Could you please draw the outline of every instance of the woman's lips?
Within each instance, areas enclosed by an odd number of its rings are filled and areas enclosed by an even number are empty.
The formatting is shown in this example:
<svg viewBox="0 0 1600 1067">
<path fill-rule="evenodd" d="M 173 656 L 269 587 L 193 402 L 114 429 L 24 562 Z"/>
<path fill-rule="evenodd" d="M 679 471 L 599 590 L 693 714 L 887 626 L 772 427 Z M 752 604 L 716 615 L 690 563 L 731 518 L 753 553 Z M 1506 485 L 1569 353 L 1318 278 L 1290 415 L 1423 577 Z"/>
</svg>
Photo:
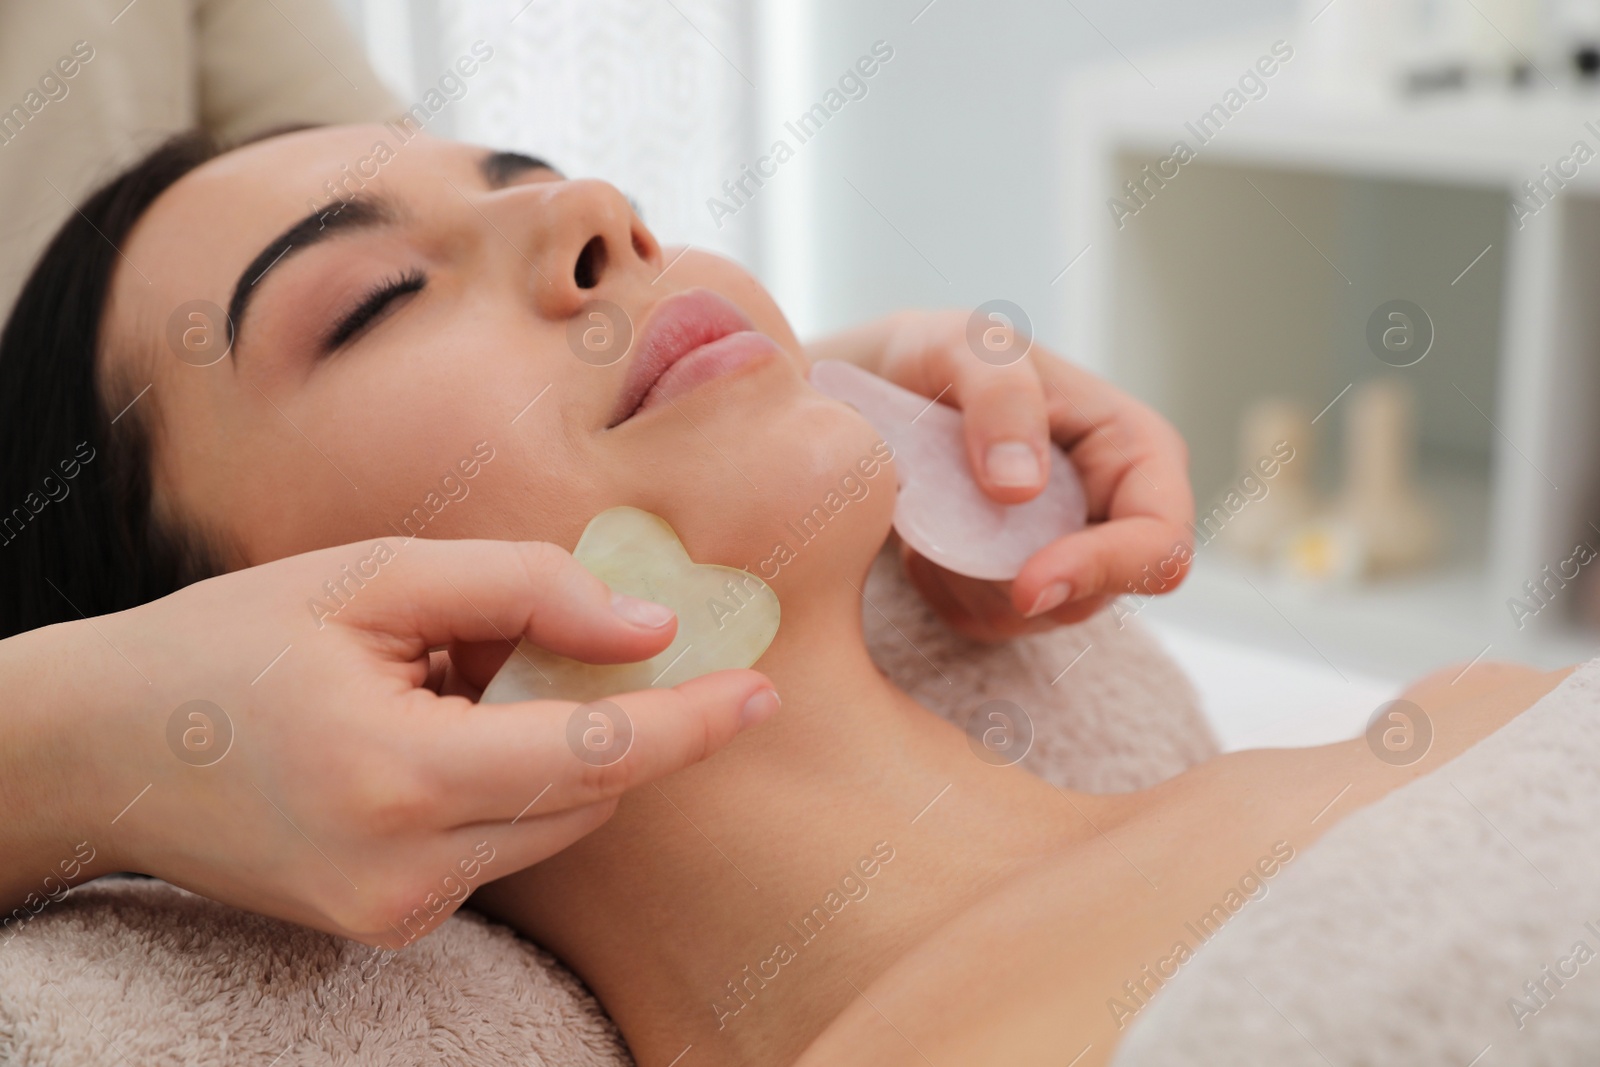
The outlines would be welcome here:
<svg viewBox="0 0 1600 1067">
<path fill-rule="evenodd" d="M 631 362 L 610 425 L 615 427 L 647 407 L 659 405 L 778 349 L 775 343 L 755 330 L 749 319 L 727 299 L 707 289 L 695 288 L 665 298 L 652 308 L 637 339 L 637 353 Z"/>
<path fill-rule="evenodd" d="M 768 336 L 753 330 L 744 330 L 697 347 L 679 358 L 665 370 L 639 404 L 635 414 L 678 397 L 713 379 L 730 373 L 765 355 L 776 353 L 778 347 Z"/>
</svg>

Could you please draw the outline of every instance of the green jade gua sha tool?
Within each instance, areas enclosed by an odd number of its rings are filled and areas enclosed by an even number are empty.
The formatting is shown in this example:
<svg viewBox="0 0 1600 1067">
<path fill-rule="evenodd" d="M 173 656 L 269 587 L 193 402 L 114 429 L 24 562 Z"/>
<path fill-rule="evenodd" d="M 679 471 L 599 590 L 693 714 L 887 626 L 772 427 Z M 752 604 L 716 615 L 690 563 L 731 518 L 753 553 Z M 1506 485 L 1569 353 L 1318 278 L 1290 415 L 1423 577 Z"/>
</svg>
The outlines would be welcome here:
<svg viewBox="0 0 1600 1067">
<path fill-rule="evenodd" d="M 586 526 L 572 556 L 616 592 L 663 604 L 678 613 L 678 629 L 672 644 L 651 659 L 634 663 L 594 665 L 559 656 L 523 640 L 483 692 L 483 703 L 502 703 L 538 699 L 557 699 L 587 702 L 627 692 L 675 685 L 718 670 L 754 665 L 775 637 L 780 621 L 780 605 L 771 588 L 747 570 L 694 562 L 670 525 L 658 516 L 633 507 L 615 507 L 599 514 Z"/>
</svg>

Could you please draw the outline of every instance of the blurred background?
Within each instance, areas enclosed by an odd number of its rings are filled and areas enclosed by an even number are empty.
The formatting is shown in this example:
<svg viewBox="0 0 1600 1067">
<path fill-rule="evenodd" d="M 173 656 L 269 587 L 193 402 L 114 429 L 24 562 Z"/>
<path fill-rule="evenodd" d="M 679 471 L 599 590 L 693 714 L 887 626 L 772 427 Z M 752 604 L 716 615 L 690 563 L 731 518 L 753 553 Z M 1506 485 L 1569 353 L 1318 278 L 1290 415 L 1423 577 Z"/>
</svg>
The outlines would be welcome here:
<svg viewBox="0 0 1600 1067">
<path fill-rule="evenodd" d="M 1188 437 L 1200 514 L 1194 577 L 1170 598 L 1128 597 L 1117 610 L 1151 625 L 1194 674 L 1227 745 L 1298 744 L 1354 735 L 1404 678 L 1502 657 L 1559 665 L 1595 654 L 1600 610 L 1595 408 L 1600 204 L 1600 1 L 1586 0 L 897 0 L 881 3 L 703 0 L 343 0 L 378 69 L 404 99 L 417 99 L 473 40 L 491 42 L 497 55 L 447 117 L 455 136 L 541 153 L 572 173 L 607 177 L 635 198 L 658 235 L 740 258 L 768 283 L 804 338 L 906 306 L 972 308 L 997 298 L 1017 304 L 1038 342 L 1119 382 L 1163 411 Z"/>
</svg>

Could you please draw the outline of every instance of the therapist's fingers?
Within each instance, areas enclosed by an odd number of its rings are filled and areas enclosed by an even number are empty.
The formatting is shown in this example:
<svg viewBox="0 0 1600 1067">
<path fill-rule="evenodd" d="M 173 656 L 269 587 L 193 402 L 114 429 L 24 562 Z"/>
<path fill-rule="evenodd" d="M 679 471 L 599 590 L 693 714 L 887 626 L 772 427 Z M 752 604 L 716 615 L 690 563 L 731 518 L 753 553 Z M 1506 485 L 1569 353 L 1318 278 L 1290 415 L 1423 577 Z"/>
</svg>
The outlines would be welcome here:
<svg viewBox="0 0 1600 1067">
<path fill-rule="evenodd" d="M 961 410 L 970 470 L 985 493 L 1003 504 L 1023 503 L 1040 493 L 1047 479 L 1049 428 L 1046 400 L 1039 370 L 1031 358 L 980 358 L 968 336 L 966 316 L 943 313 L 910 316 L 892 341 L 882 367 L 886 377 L 903 387 Z M 1000 350 L 1011 350 L 1017 337 L 1008 325 L 993 326 L 1004 335 L 995 341 Z"/>
<path fill-rule="evenodd" d="M 1031 363 L 1024 361 L 1005 367 L 969 366 L 959 375 L 957 401 L 963 413 L 963 429 L 971 468 L 985 493 L 1002 504 L 1018 504 L 1033 498 L 1041 491 L 1048 477 L 1048 425 L 1043 387 Z"/>
<path fill-rule="evenodd" d="M 1031 557 L 1012 584 L 1011 597 L 1014 608 L 1026 617 L 1039 617 L 1070 604 L 1133 593 L 1147 596 L 1172 590 L 1183 580 L 1192 559 L 1191 541 L 1186 530 L 1152 517 L 1132 517 L 1094 525 L 1051 543 Z"/>
<path fill-rule="evenodd" d="M 363 887 L 348 894 L 336 890 L 337 905 L 330 909 L 308 908 L 296 901 L 280 901 L 279 917 L 370 945 L 399 951 L 438 928 L 454 914 L 474 891 L 552 856 L 602 826 L 615 813 L 615 799 L 585 807 L 542 815 L 530 814 L 514 821 L 475 824 L 408 840 L 400 850 L 377 858 L 374 866 L 359 873 Z M 191 884 L 183 887 L 201 893 L 205 887 Z"/>
<path fill-rule="evenodd" d="M 539 814 L 544 805 L 542 801 L 524 815 L 511 821 L 487 822 L 456 828 L 443 836 L 449 850 L 460 855 L 489 855 L 493 857 L 483 867 L 479 885 L 508 876 L 546 859 L 592 833 L 612 817 L 617 807 L 617 798 L 595 804 Z"/>
<path fill-rule="evenodd" d="M 1068 452 L 1084 484 L 1091 520 L 1114 519 L 1136 516 L 1155 518 L 1180 529 L 1194 517 L 1193 499 L 1187 476 L 1188 454 L 1184 439 L 1160 413 L 1096 376 L 1057 358 L 1040 359 L 1052 435 Z"/>
<path fill-rule="evenodd" d="M 569 702 L 545 701 L 472 706 L 466 713 L 434 716 L 437 727 L 426 732 L 422 754 L 432 764 L 451 824 L 514 819 L 536 800 L 529 813 L 549 813 L 603 802 L 697 762 L 724 748 L 740 731 L 760 724 L 778 710 L 780 702 L 768 678 L 754 670 L 725 670 L 706 675 L 671 688 L 645 690 L 578 705 Z"/>
<path fill-rule="evenodd" d="M 1056 358 L 1042 361 L 1053 437 L 1066 448 L 1084 486 L 1091 526 L 1047 545 L 1027 562 L 1011 587 L 1015 609 L 1031 617 L 1064 620 L 1063 609 L 1076 618 L 1078 605 L 1130 593 L 1149 595 L 1174 589 L 1187 572 L 1192 545 L 1193 498 L 1187 475 L 1187 449 L 1180 435 L 1158 412 L 1099 378 Z"/>
<path fill-rule="evenodd" d="M 397 659 L 411 662 L 432 648 L 451 643 L 512 642 L 523 636 L 556 653 L 594 663 L 632 662 L 648 658 L 668 646 L 676 631 L 676 616 L 664 606 L 615 593 L 558 546 L 544 542 L 438 541 L 418 539 L 390 543 L 393 553 L 336 618 L 392 642 Z"/>
<path fill-rule="evenodd" d="M 1104 599 L 1095 597 L 1071 601 L 1058 608 L 1029 619 L 1012 604 L 1011 583 L 972 578 L 954 573 L 938 566 L 907 547 L 902 547 L 902 558 L 906 575 L 933 611 L 955 631 L 973 640 L 989 643 L 1009 641 L 1025 634 L 1041 632 L 1087 619 L 1104 606 Z"/>
<path fill-rule="evenodd" d="M 453 643 L 448 650 L 448 658 L 454 669 L 453 676 L 474 689 L 475 695 L 480 694 L 514 652 L 517 644 L 513 639 L 481 643 Z"/>
<path fill-rule="evenodd" d="M 514 821 L 473 824 L 445 832 L 411 848 L 409 862 L 378 882 L 382 899 L 366 909 L 356 909 L 345 923 L 330 924 L 311 915 L 309 922 L 297 917 L 297 921 L 369 944 L 398 951 L 436 929 L 451 917 L 474 891 L 546 859 L 595 831 L 616 812 L 615 799 L 589 806 L 541 815 L 534 811 Z"/>
</svg>

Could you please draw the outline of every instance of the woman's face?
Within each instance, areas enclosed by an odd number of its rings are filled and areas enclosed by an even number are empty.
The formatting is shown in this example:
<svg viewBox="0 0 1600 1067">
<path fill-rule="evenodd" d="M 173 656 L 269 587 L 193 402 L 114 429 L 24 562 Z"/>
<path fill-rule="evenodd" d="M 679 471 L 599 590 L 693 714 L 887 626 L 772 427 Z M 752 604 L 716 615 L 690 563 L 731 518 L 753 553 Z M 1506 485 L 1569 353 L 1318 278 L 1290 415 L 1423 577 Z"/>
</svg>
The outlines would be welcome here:
<svg viewBox="0 0 1600 1067">
<path fill-rule="evenodd" d="M 698 558 L 762 570 L 778 540 L 797 546 L 789 527 L 852 478 L 850 541 L 874 548 L 886 532 L 895 489 L 892 469 L 866 479 L 858 464 L 878 439 L 858 414 L 806 387 L 801 347 L 766 291 L 737 264 L 697 251 L 663 250 L 616 189 L 599 181 L 572 181 L 530 160 L 421 136 L 402 144 L 388 127 L 323 128 L 279 137 L 228 153 L 186 176 L 158 199 L 124 245 L 104 332 L 103 368 L 136 392 L 148 381 L 156 496 L 164 512 L 211 537 L 236 567 L 377 535 L 546 539 L 570 547 L 590 518 L 607 507 L 630 504 L 666 517 Z M 199 301 L 233 313 L 234 342 L 226 357 L 205 367 L 193 355 L 209 328 L 227 330 Z M 659 367 L 699 341 L 748 327 L 755 333 L 737 333 L 662 375 Z M 640 390 L 659 383 L 632 416 Z M 799 547 L 799 558 L 834 552 Z"/>
</svg>

